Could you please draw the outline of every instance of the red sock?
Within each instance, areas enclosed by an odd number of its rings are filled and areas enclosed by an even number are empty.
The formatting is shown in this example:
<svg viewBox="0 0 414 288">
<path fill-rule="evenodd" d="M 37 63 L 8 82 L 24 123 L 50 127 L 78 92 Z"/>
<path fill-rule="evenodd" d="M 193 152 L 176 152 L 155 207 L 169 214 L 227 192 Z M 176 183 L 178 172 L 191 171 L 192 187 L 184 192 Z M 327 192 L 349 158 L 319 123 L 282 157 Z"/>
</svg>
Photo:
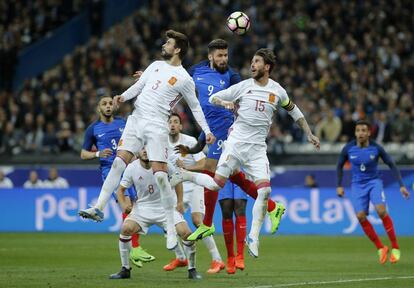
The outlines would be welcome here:
<svg viewBox="0 0 414 288">
<path fill-rule="evenodd" d="M 136 248 L 140 246 L 139 241 L 139 234 L 133 234 L 131 240 L 132 241 L 131 244 L 133 248 Z M 128 215 L 129 214 L 122 213 L 123 222 L 125 220 Z"/>
<path fill-rule="evenodd" d="M 233 219 L 223 219 L 222 222 L 223 234 L 227 251 L 227 256 L 230 257 L 234 257 L 234 226 Z"/>
<path fill-rule="evenodd" d="M 376 245 L 377 249 L 383 248 L 383 244 L 382 243 L 375 231 L 371 223 L 367 220 L 364 221 L 360 223 L 365 233 L 372 242 Z"/>
<path fill-rule="evenodd" d="M 241 170 L 240 172 L 236 174 L 229 177 L 229 180 L 233 183 L 237 185 L 247 194 L 254 199 L 256 199 L 258 195 L 257 192 L 257 188 L 255 184 L 251 181 L 247 179 L 246 179 L 245 175 Z M 274 210 L 276 206 L 275 202 L 269 198 L 268 201 L 267 211 L 270 212 Z"/>
<path fill-rule="evenodd" d="M 236 233 L 237 251 L 237 255 L 241 255 L 243 257 L 245 239 L 246 237 L 246 217 L 244 216 L 236 216 Z"/>
<path fill-rule="evenodd" d="M 399 249 L 398 243 L 396 237 L 395 231 L 393 225 L 393 223 L 391 217 L 387 214 L 386 216 L 382 218 L 383 225 L 386 231 L 391 242 L 392 248 Z"/>
<path fill-rule="evenodd" d="M 218 191 L 213 191 L 206 188 L 204 188 L 204 200 L 206 209 L 205 210 L 205 217 L 204 215 L 203 223 L 207 226 L 212 226 L 213 218 L 216 205 L 218 197 Z M 214 177 L 214 173 L 207 170 L 205 170 L 202 172 L 212 177 Z"/>
</svg>

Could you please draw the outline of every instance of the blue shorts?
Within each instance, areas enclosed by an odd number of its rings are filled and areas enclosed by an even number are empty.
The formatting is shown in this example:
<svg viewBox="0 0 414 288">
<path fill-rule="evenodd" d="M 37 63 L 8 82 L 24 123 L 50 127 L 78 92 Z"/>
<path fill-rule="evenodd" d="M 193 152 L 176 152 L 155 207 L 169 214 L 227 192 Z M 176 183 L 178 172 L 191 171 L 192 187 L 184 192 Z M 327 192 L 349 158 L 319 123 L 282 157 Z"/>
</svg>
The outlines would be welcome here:
<svg viewBox="0 0 414 288">
<path fill-rule="evenodd" d="M 219 191 L 219 195 L 218 200 L 229 199 L 247 199 L 246 193 L 238 186 L 229 181 L 227 181 L 224 187 Z"/>
<path fill-rule="evenodd" d="M 132 185 L 130 188 L 126 189 L 124 196 L 129 196 L 132 202 L 134 202 L 137 198 L 137 192 L 136 192 L 134 187 Z M 106 178 L 110 171 L 111 167 L 112 166 L 107 166 L 109 167 L 102 167 L 101 170 L 102 181 L 104 182 Z M 115 191 L 113 191 L 112 196 L 116 202 L 117 200 L 116 193 L 116 189 Z"/>
<path fill-rule="evenodd" d="M 362 211 L 368 214 L 369 210 L 369 202 L 371 202 L 375 205 L 384 204 L 386 203 L 382 180 L 378 179 L 374 179 L 366 183 L 352 183 L 351 199 L 354 207 L 355 212 L 357 213 Z"/>
<path fill-rule="evenodd" d="M 223 130 L 219 132 L 216 132 L 215 137 L 216 137 L 216 141 L 212 144 L 208 146 L 208 151 L 207 158 L 211 159 L 215 159 L 218 160 L 222 154 L 223 146 L 224 141 L 227 140 L 228 134 L 228 130 Z"/>
</svg>

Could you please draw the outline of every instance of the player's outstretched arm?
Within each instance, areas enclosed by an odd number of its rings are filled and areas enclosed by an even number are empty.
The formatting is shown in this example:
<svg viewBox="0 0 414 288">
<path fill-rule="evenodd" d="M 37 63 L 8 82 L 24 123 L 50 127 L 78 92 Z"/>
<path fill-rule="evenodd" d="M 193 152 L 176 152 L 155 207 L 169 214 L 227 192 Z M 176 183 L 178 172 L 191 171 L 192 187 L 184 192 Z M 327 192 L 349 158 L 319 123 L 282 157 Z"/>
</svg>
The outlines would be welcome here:
<svg viewBox="0 0 414 288">
<path fill-rule="evenodd" d="M 410 193 L 403 183 L 401 174 L 395 163 L 390 155 L 385 151 L 383 147 L 375 143 L 375 144 L 378 148 L 380 157 L 382 158 L 385 164 L 387 164 L 392 171 L 394 175 L 394 177 L 398 180 L 400 187 L 400 191 L 404 199 L 409 199 L 410 195 Z"/>
<path fill-rule="evenodd" d="M 304 132 L 307 138 L 307 141 L 313 144 L 316 149 L 319 150 L 320 148 L 320 142 L 319 138 L 314 135 L 313 134 L 303 114 L 299 108 L 291 101 L 287 97 L 287 93 L 285 96 L 285 102 L 287 103 L 282 104 L 282 108 L 286 110 L 288 113 L 298 125 Z"/>
<path fill-rule="evenodd" d="M 350 146 L 346 145 L 342 150 L 340 156 L 339 156 L 336 168 L 337 176 L 337 187 L 336 192 L 339 197 L 343 197 L 345 193 L 342 185 L 343 173 L 343 167 L 348 158 L 348 152 L 347 154 L 348 148 Z"/>
</svg>

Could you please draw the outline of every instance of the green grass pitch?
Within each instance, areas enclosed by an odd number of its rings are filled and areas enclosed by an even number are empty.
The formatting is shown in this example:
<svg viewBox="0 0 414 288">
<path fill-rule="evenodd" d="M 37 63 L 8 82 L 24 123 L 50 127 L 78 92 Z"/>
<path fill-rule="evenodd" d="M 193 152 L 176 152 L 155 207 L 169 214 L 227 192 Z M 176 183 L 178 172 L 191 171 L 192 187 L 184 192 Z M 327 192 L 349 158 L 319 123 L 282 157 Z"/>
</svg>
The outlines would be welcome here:
<svg viewBox="0 0 414 288">
<path fill-rule="evenodd" d="M 156 261 L 146 264 L 141 269 L 133 267 L 131 279 L 121 280 L 109 280 L 107 275 L 120 271 L 117 234 L 69 234 L 47 233 L 0 233 L 0 287 L 166 287 L 218 287 L 233 288 L 256 287 L 260 288 L 283 287 L 350 287 L 354 288 L 373 287 L 414 287 L 414 237 L 398 237 L 402 253 L 401 262 L 393 266 L 389 263 L 382 265 L 378 264 L 375 249 L 368 239 L 361 237 L 282 236 L 272 237 L 261 237 L 260 258 L 253 259 L 246 254 L 246 269 L 233 275 L 227 275 L 224 270 L 214 276 L 205 273 L 210 263 L 210 258 L 202 242 L 198 243 L 197 267 L 204 277 L 202 281 L 194 282 L 187 279 L 187 270 L 182 268 L 172 272 L 164 272 L 161 267 L 174 257 L 172 252 L 166 251 L 164 238 L 158 234 L 141 237 L 141 245 L 156 257 Z M 222 257 L 225 253 L 222 235 L 215 235 Z M 384 243 L 390 243 L 384 237 Z"/>
</svg>

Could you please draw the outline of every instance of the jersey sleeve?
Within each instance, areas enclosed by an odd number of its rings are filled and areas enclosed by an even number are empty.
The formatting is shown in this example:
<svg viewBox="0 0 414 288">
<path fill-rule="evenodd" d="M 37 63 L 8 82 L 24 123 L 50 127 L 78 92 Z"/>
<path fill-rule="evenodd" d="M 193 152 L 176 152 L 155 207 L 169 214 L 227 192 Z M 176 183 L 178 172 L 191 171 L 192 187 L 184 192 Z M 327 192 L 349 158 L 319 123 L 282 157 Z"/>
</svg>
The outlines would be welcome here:
<svg viewBox="0 0 414 288">
<path fill-rule="evenodd" d="M 129 188 L 132 186 L 133 186 L 133 176 L 132 178 L 133 172 L 133 167 L 132 163 L 128 165 L 123 174 L 122 178 L 120 182 L 120 185 L 128 189 Z M 140 160 L 135 160 L 138 161 Z"/>
<path fill-rule="evenodd" d="M 94 132 L 94 126 L 93 124 L 89 126 L 85 132 L 83 145 L 82 148 L 83 149 L 87 151 L 89 151 L 91 150 L 93 145 L 96 145 L 96 139 L 93 132 Z"/>
<path fill-rule="evenodd" d="M 138 96 L 142 91 L 148 79 L 148 75 L 152 69 L 153 66 L 155 62 L 154 62 L 147 67 L 141 76 L 138 81 L 137 81 L 121 94 L 124 97 L 124 101 L 127 101 Z"/>
<path fill-rule="evenodd" d="M 404 185 L 400 172 L 396 166 L 396 165 L 391 156 L 387 153 L 383 147 L 376 143 L 374 145 L 376 146 L 379 152 L 379 155 L 386 165 L 388 165 L 390 169 L 391 169 L 393 173 L 395 178 L 398 180 L 400 187 L 403 187 Z"/>
<path fill-rule="evenodd" d="M 195 93 L 195 84 L 193 80 L 189 77 L 185 84 L 183 85 L 182 90 L 182 94 L 191 110 L 193 115 L 197 122 L 205 133 L 208 134 L 210 133 L 210 129 L 206 121 L 205 117 Z"/>
<path fill-rule="evenodd" d="M 285 89 L 281 88 L 280 87 L 279 94 L 280 100 L 279 102 L 281 107 L 286 110 L 289 111 L 293 110 L 295 106 L 295 105 L 290 99 Z"/>
<path fill-rule="evenodd" d="M 348 152 L 350 145 L 351 144 L 347 144 L 342 150 L 340 155 L 339 156 L 336 168 L 337 176 L 337 187 L 338 187 L 342 186 L 343 172 L 343 167 L 345 163 L 348 159 Z"/>
<path fill-rule="evenodd" d="M 217 98 L 221 100 L 232 102 L 235 102 L 241 95 L 242 88 L 243 82 L 241 82 L 237 84 L 229 87 L 229 88 L 222 90 L 214 94 L 209 97 L 209 102 L 212 103 L 213 99 L 213 98 Z"/>
</svg>

